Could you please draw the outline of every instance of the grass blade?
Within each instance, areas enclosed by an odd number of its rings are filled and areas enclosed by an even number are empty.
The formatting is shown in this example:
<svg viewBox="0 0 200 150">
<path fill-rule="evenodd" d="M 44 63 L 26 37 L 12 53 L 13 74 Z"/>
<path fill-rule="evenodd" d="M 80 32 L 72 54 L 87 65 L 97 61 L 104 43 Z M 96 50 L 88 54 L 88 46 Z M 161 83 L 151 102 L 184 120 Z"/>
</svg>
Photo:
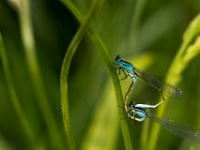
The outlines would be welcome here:
<svg viewBox="0 0 200 150">
<path fill-rule="evenodd" d="M 200 32 L 200 15 L 198 15 L 191 23 L 184 33 L 183 42 L 177 54 L 168 71 L 166 78 L 166 82 L 172 84 L 172 85 L 176 85 L 180 80 L 180 78 L 181 74 L 184 70 L 189 64 L 200 52 L 200 37 L 198 36 Z M 152 130 L 149 143 L 149 149 L 155 149 L 157 138 L 158 140 L 159 129 L 160 131 L 160 126 L 159 126 L 155 124 L 152 127 L 153 130 Z M 159 107 L 158 110 L 158 114 L 162 116 L 167 106 L 168 101 L 167 100 L 163 106 L 164 107 Z M 194 43 L 191 42 L 194 40 Z"/>
<path fill-rule="evenodd" d="M 92 18 L 94 17 L 95 13 L 101 5 L 99 4 L 103 1 L 99 0 L 98 0 L 93 3 L 92 4 L 88 14 L 85 19 L 82 19 L 80 28 L 78 30 L 76 34 L 72 40 L 66 52 L 63 62 L 62 67 L 60 80 L 61 98 L 61 102 L 63 118 L 64 125 L 67 137 L 67 140 L 69 149 L 76 149 L 74 140 L 73 140 L 71 127 L 70 124 L 69 112 L 68 99 L 68 74 L 71 62 L 74 54 L 77 48 L 86 32 Z M 69 8 L 74 9 L 73 5 L 68 5 Z M 70 1 L 66 1 L 67 4 Z"/>
<path fill-rule="evenodd" d="M 108 68 L 110 72 L 113 82 L 115 88 L 115 92 L 117 100 L 118 106 L 123 106 L 124 104 L 122 92 L 120 85 L 119 79 L 117 74 L 115 68 L 114 64 L 104 43 L 99 36 L 94 30 L 92 27 L 89 27 L 88 29 L 88 33 L 90 37 L 93 41 L 98 49 Z M 133 149 L 132 148 L 131 140 L 128 125 L 128 121 L 126 120 L 121 120 L 120 123 L 126 149 L 129 150 Z M 70 10 L 80 23 L 81 23 L 84 17 L 83 16 L 77 8 L 69 1 L 62 1 Z M 122 109 L 118 107 L 118 111 L 120 115 L 121 113 L 121 118 L 125 118 L 126 117 Z"/>
</svg>

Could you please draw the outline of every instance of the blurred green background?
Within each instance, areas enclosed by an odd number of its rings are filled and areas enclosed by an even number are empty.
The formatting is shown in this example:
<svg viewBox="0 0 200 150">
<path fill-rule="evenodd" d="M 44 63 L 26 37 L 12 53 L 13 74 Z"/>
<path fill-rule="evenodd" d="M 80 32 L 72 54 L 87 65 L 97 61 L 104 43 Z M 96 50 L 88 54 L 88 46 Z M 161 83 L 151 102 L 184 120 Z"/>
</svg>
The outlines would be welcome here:
<svg viewBox="0 0 200 150">
<path fill-rule="evenodd" d="M 53 0 L 38 0 L 30 1 L 30 16 L 31 24 L 29 24 L 33 30 L 35 56 L 31 51 L 27 51 L 23 43 L 22 30 L 26 31 L 21 23 L 22 16 L 25 11 L 23 4 L 23 0 L 0 0 L 0 31 L 5 47 L 6 55 L 1 53 L 0 76 L 0 150 L 25 149 L 68 149 L 67 144 L 62 117 L 60 94 L 60 75 L 62 62 L 67 48 L 78 28 L 80 24 L 69 10 L 62 2 Z M 91 24 L 96 32 L 100 35 L 113 60 L 117 54 L 119 54 L 139 68 L 160 79 L 164 80 L 165 75 L 177 52 L 182 42 L 183 33 L 186 29 L 192 20 L 200 11 L 200 0 L 169 0 L 164 2 L 156 0 L 150 1 L 141 0 L 136 1 L 128 0 L 127 1 L 117 0 L 113 1 L 109 0 L 104 2 Z M 124 143 L 119 124 L 120 119 L 116 108 L 124 106 L 117 106 L 114 90 L 108 70 L 96 46 L 86 33 L 73 58 L 69 73 L 69 106 L 72 131 L 77 149 L 93 150 L 96 149 L 124 149 Z M 191 125 L 195 128 L 200 128 L 200 79 L 199 75 L 200 63 L 200 57 L 198 54 L 190 63 L 181 75 L 181 82 L 177 85 L 183 92 L 183 96 L 178 100 L 169 100 L 163 116 Z M 130 133 L 132 137 L 132 145 L 134 149 L 148 149 L 148 143 L 150 139 L 150 134 L 153 130 L 151 121 L 146 120 L 142 123 L 130 124 Z M 178 137 L 161 128 L 155 149 L 198 149 L 198 146 L 194 145 L 187 141 Z M 134 87 L 128 99 L 141 103 L 154 104 L 158 101 L 159 93 L 141 81 L 138 81 Z M 79 9 L 82 14 L 87 15 L 92 0 L 75 0 L 71 2 Z M 121 82 L 123 94 L 124 95 L 131 81 L 132 80 L 128 79 Z M 10 71 L 7 75 L 3 65 L 3 58 L 7 60 Z M 32 58 L 37 58 L 37 65 L 34 70 L 30 70 Z M 28 32 L 25 39 L 29 40 Z M 0 48 L 3 49 L 1 43 Z"/>
</svg>

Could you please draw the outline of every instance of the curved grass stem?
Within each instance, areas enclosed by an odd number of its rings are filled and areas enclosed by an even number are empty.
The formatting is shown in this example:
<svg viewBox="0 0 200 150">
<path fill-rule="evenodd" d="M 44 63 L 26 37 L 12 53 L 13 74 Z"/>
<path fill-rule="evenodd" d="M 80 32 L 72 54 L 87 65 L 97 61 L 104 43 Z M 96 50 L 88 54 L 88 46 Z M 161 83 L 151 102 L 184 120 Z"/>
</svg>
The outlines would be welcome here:
<svg viewBox="0 0 200 150">
<path fill-rule="evenodd" d="M 189 64 L 200 52 L 200 35 L 199 37 L 200 31 L 200 13 L 191 23 L 187 29 L 186 30 L 184 34 L 182 45 L 180 47 L 177 54 L 168 71 L 166 77 L 166 82 L 171 84 L 174 85 L 178 84 L 179 80 L 180 82 L 181 74 L 186 68 Z M 150 139 L 149 144 L 149 148 L 150 150 L 155 149 L 156 144 L 158 137 L 160 129 L 160 128 L 161 127 L 156 124 L 155 123 L 152 127 Z M 158 110 L 158 114 L 161 115 L 164 113 L 166 107 L 167 107 L 168 102 L 167 100 L 163 106 L 164 107 L 159 107 Z"/>
<path fill-rule="evenodd" d="M 87 31 L 89 25 L 92 18 L 94 17 L 95 13 L 101 5 L 99 4 L 103 1 L 100 0 L 98 0 L 93 3 L 92 4 L 88 14 L 84 20 L 83 18 L 81 22 L 80 20 L 81 25 L 78 30 L 71 42 L 66 52 L 63 62 L 61 72 L 60 81 L 61 99 L 61 103 L 63 118 L 64 125 L 67 137 L 68 147 L 70 149 L 76 149 L 75 143 L 72 136 L 72 132 L 70 122 L 69 112 L 68 97 L 68 75 L 70 67 L 71 62 L 74 54 L 83 37 Z M 68 8 L 70 8 L 74 10 L 74 6 L 72 5 L 68 5 Z M 68 2 L 70 1 L 66 1 L 66 3 L 71 4 L 73 4 Z"/>
<path fill-rule="evenodd" d="M 88 29 L 88 33 L 90 37 L 93 41 L 98 49 L 108 68 L 110 72 L 113 82 L 115 89 L 116 96 L 117 100 L 118 106 L 123 106 L 124 104 L 121 87 L 120 88 L 120 83 L 112 60 L 108 51 L 104 43 L 99 36 L 92 27 L 89 27 Z M 133 149 L 132 148 L 131 140 L 128 125 L 128 121 L 126 120 L 121 120 L 120 122 L 123 136 L 126 149 L 129 150 Z M 62 0 L 62 1 L 70 10 L 80 23 L 82 23 L 84 19 L 84 17 L 80 12 L 73 4 L 72 2 Z M 66 101 L 66 95 L 67 94 L 63 95 L 64 93 L 61 95 L 65 97 L 61 98 L 64 100 L 62 105 L 68 105 Z M 124 111 L 120 108 L 118 108 L 119 114 L 121 114 L 126 115 L 122 112 Z M 66 86 L 62 88 L 68 88 Z M 64 112 L 66 116 L 66 114 L 68 112 Z M 125 118 L 125 115 L 124 117 L 121 118 Z M 67 125 L 67 122 L 66 123 Z"/>
</svg>

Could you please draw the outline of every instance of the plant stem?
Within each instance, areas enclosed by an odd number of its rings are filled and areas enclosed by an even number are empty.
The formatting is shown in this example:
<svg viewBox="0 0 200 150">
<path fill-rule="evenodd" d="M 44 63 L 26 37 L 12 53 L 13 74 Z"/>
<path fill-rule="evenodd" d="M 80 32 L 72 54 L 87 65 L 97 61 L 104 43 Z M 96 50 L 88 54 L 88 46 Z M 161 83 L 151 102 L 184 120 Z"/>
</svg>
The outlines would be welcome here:
<svg viewBox="0 0 200 150">
<path fill-rule="evenodd" d="M 68 97 L 68 75 L 70 67 L 71 62 L 74 54 L 83 37 L 87 31 L 89 25 L 96 12 L 101 5 L 102 0 L 97 0 L 92 3 L 92 4 L 88 14 L 85 19 L 84 18 L 81 22 L 80 21 L 81 25 L 78 30 L 71 42 L 66 52 L 63 62 L 61 71 L 60 82 L 61 98 L 61 102 L 63 118 L 64 125 L 67 137 L 67 140 L 69 149 L 76 149 L 75 143 L 72 136 L 72 132 L 70 122 L 69 112 Z M 69 6 L 68 7 L 72 8 L 73 5 Z M 70 1 L 65 1 L 66 3 Z M 70 4 L 72 4 L 71 2 Z"/>
</svg>

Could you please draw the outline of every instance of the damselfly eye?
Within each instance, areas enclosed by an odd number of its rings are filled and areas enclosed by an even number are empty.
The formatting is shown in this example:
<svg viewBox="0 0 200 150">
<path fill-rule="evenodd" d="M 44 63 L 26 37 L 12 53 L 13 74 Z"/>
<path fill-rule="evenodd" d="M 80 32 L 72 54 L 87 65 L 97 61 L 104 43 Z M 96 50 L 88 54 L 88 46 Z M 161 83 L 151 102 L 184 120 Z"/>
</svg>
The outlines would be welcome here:
<svg viewBox="0 0 200 150">
<path fill-rule="evenodd" d="M 131 101 L 129 105 L 129 107 L 132 107 L 133 108 L 135 104 L 135 102 Z"/>
<path fill-rule="evenodd" d="M 118 54 L 115 59 L 116 63 L 117 62 L 121 61 L 121 58 Z"/>
</svg>

